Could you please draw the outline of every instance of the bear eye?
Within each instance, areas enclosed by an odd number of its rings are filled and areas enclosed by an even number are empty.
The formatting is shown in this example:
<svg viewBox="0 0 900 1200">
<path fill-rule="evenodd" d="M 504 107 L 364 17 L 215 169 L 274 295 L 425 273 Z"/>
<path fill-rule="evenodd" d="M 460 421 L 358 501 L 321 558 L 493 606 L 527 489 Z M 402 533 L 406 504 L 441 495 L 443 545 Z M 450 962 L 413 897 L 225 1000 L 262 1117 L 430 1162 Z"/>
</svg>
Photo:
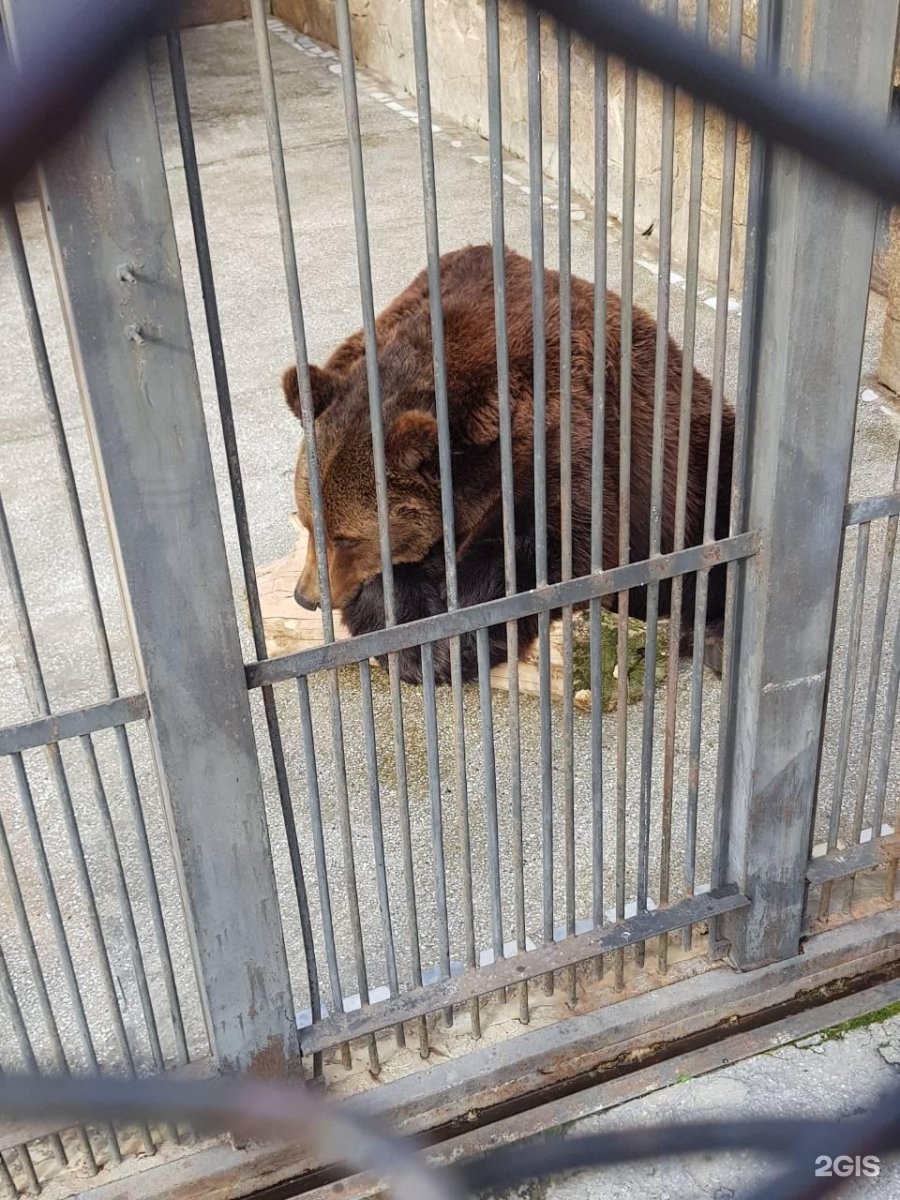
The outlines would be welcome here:
<svg viewBox="0 0 900 1200">
<path fill-rule="evenodd" d="M 344 549 L 352 549 L 357 547 L 360 543 L 360 539 L 349 537 L 335 537 L 333 540 L 333 544 L 337 547 Z"/>
</svg>

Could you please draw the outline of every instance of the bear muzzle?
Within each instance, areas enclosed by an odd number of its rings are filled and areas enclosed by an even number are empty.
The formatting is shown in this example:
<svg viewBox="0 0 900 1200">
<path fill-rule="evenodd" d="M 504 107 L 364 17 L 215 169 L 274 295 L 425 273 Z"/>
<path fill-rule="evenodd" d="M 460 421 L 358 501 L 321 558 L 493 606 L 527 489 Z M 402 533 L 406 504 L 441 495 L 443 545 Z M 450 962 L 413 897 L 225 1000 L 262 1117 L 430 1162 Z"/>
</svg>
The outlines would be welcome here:
<svg viewBox="0 0 900 1200">
<path fill-rule="evenodd" d="M 319 607 L 319 600 L 311 600 L 302 592 L 299 582 L 294 591 L 294 598 L 297 604 L 309 611 L 316 611 Z"/>
</svg>

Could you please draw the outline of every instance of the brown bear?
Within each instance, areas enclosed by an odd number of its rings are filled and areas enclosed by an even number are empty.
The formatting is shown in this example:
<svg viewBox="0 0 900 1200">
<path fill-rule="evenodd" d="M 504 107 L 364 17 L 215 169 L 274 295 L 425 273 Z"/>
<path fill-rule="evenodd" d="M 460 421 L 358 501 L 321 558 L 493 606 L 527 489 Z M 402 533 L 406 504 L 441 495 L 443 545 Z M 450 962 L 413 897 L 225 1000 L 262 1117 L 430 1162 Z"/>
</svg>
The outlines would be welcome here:
<svg viewBox="0 0 900 1200">
<path fill-rule="evenodd" d="M 504 595 L 499 418 L 491 245 L 449 252 L 440 261 L 457 550 L 458 596 L 462 607 Z M 376 331 L 384 429 L 397 618 L 400 624 L 447 610 L 428 282 L 424 271 L 378 317 Z M 322 368 L 310 366 L 332 600 L 353 635 L 385 626 L 363 334 L 359 331 L 339 347 Z M 515 499 L 517 590 L 535 587 L 532 288 L 530 261 L 506 249 L 506 297 Z M 572 370 L 571 402 L 573 578 L 590 574 L 594 288 L 576 277 L 571 286 Z M 636 562 L 649 556 L 652 433 L 657 326 L 647 312 L 634 308 L 629 558 Z M 545 272 L 547 530 L 549 582 L 561 578 L 560 457 L 560 312 L 558 272 Z M 618 566 L 618 519 L 621 310 L 619 297 L 608 292 L 603 497 L 603 568 Z M 694 370 L 684 545 L 702 542 L 711 401 L 709 381 Z M 682 363 L 680 348 L 668 339 L 662 515 L 662 553 L 673 549 Z M 724 406 L 714 536 L 728 536 L 734 425 L 734 409 Z M 301 606 L 314 609 L 319 603 L 318 569 L 312 537 L 295 595 Z M 301 446 L 295 477 L 296 510 L 305 527 L 312 528 L 306 454 Z M 710 572 L 707 621 L 716 627 L 724 613 L 724 567 Z M 683 650 L 689 645 L 694 613 L 694 575 L 684 581 Z M 418 647 L 400 652 L 400 673 L 407 682 L 422 681 Z M 490 629 L 490 664 L 504 661 L 508 649 L 504 626 Z M 300 417 L 297 371 L 293 366 L 284 373 L 283 386 L 290 409 Z M 437 683 L 449 681 L 449 645 L 440 641 L 433 648 Z M 478 674 L 474 634 L 462 638 L 464 678 Z M 519 620 L 519 646 L 524 651 L 537 635 L 537 617 Z M 641 618 L 646 614 L 646 587 L 630 592 L 629 614 Z M 671 583 L 664 580 L 659 589 L 660 616 L 669 614 Z M 615 596 L 603 601 L 615 609 Z"/>
</svg>

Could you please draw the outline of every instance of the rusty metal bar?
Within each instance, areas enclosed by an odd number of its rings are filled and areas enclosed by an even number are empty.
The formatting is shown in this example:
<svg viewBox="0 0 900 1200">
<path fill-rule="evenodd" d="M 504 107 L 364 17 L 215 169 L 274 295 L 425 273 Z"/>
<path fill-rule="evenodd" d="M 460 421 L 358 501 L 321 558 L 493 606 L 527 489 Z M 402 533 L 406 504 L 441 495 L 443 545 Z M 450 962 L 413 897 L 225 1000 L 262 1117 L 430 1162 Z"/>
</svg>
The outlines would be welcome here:
<svg viewBox="0 0 900 1200">
<path fill-rule="evenodd" d="M 900 855 L 900 834 L 881 837 L 874 836 L 871 840 L 839 849 L 830 849 L 824 854 L 811 858 L 806 871 L 806 881 L 811 886 L 826 886 L 840 880 L 855 876 L 858 872 L 886 866 L 896 862 Z"/>
<path fill-rule="evenodd" d="M 750 902 L 733 886 L 727 886 L 696 896 L 680 900 L 667 908 L 650 911 L 619 921 L 603 930 L 595 929 L 480 968 L 443 979 L 393 1000 L 387 1000 L 373 1006 L 365 1013 L 353 1012 L 324 1019 L 321 1023 L 301 1031 L 301 1044 L 305 1053 L 322 1050 L 352 1038 L 367 1036 L 405 1020 L 463 1002 L 471 997 L 514 985 L 620 949 L 722 913 L 745 909 Z"/>
</svg>

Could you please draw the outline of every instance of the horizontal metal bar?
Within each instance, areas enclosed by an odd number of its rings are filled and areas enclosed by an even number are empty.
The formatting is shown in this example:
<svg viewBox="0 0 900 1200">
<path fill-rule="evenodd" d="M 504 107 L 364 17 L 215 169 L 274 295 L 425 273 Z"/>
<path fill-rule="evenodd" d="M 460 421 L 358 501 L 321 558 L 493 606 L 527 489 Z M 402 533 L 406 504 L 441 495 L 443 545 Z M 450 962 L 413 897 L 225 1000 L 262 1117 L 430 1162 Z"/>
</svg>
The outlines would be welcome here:
<svg viewBox="0 0 900 1200">
<path fill-rule="evenodd" d="M 890 493 L 866 498 L 848 503 L 844 508 L 843 526 L 846 527 L 900 514 L 900 489 Z"/>
<path fill-rule="evenodd" d="M 399 650 L 473 632 L 479 629 L 570 606 L 584 604 L 595 598 L 752 556 L 758 552 L 760 541 L 757 532 L 747 532 L 722 540 L 651 558 L 563 583 L 552 584 L 524 592 L 336 642 L 317 646 L 278 658 L 245 665 L 249 689 L 344 666 Z"/>
<path fill-rule="evenodd" d="M 748 905 L 749 901 L 731 884 L 706 893 L 683 899 L 665 908 L 641 913 L 604 928 L 597 928 L 513 957 L 496 960 L 491 966 L 469 969 L 454 977 L 442 979 L 365 1009 L 331 1016 L 300 1031 L 301 1048 L 304 1055 L 389 1028 L 399 1022 L 413 1019 L 575 964 Z"/>
<path fill-rule="evenodd" d="M 900 857 L 900 833 L 882 837 L 874 838 L 866 842 L 831 851 L 811 859 L 806 872 L 807 881 L 812 887 L 852 876 L 861 871 L 884 866 Z"/>
<path fill-rule="evenodd" d="M 666 1084 L 693 1070 L 682 1066 L 669 1075 L 669 1064 L 678 1064 L 683 1048 L 706 1044 L 710 1061 L 716 1048 L 724 1058 L 730 1040 L 722 1041 L 723 1015 L 735 1021 L 769 1019 L 799 998 L 806 1004 L 833 984 L 842 987 L 871 973 L 886 971 L 900 956 L 900 911 L 890 910 L 814 934 L 797 957 L 749 973 L 713 969 L 628 998 L 627 1003 L 613 1003 L 542 1026 L 382 1084 L 346 1101 L 352 1111 L 375 1117 L 408 1135 L 433 1130 L 491 1128 L 498 1099 L 515 1102 L 554 1084 L 591 1083 L 613 1070 L 613 1083 L 627 1087 L 629 1079 L 651 1081 L 654 1070 Z M 279 1184 L 299 1186 L 321 1163 L 304 1143 L 266 1144 L 237 1149 L 225 1139 L 216 1139 L 175 1160 L 158 1157 L 128 1181 L 129 1200 L 184 1200 L 185 1195 L 235 1195 Z M 122 1182 L 114 1178 L 92 1185 L 89 1200 L 122 1200 Z M 856 1012 L 831 1013 L 832 1002 L 818 1010 L 805 1008 L 796 1020 L 822 1013 L 822 1029 L 845 1020 Z M 661 1048 L 654 1059 L 633 1074 L 621 1073 L 616 1067 L 634 1065 L 631 1055 L 650 1045 Z M 340 1183 L 342 1200 L 362 1200 L 349 1178 Z M 302 1193 L 310 1200 L 325 1200 L 322 1189 Z M 465 1134 L 439 1144 L 457 1150 Z M 874 1011 L 893 997 L 885 997 L 869 1006 Z M 817 1031 L 803 1028 L 795 1036 Z"/>
<path fill-rule="evenodd" d="M 104 702 L 10 726 L 0 729 L 0 757 L 119 726 L 149 717 L 149 709 L 145 695 L 141 693 L 118 697 Z"/>
</svg>

